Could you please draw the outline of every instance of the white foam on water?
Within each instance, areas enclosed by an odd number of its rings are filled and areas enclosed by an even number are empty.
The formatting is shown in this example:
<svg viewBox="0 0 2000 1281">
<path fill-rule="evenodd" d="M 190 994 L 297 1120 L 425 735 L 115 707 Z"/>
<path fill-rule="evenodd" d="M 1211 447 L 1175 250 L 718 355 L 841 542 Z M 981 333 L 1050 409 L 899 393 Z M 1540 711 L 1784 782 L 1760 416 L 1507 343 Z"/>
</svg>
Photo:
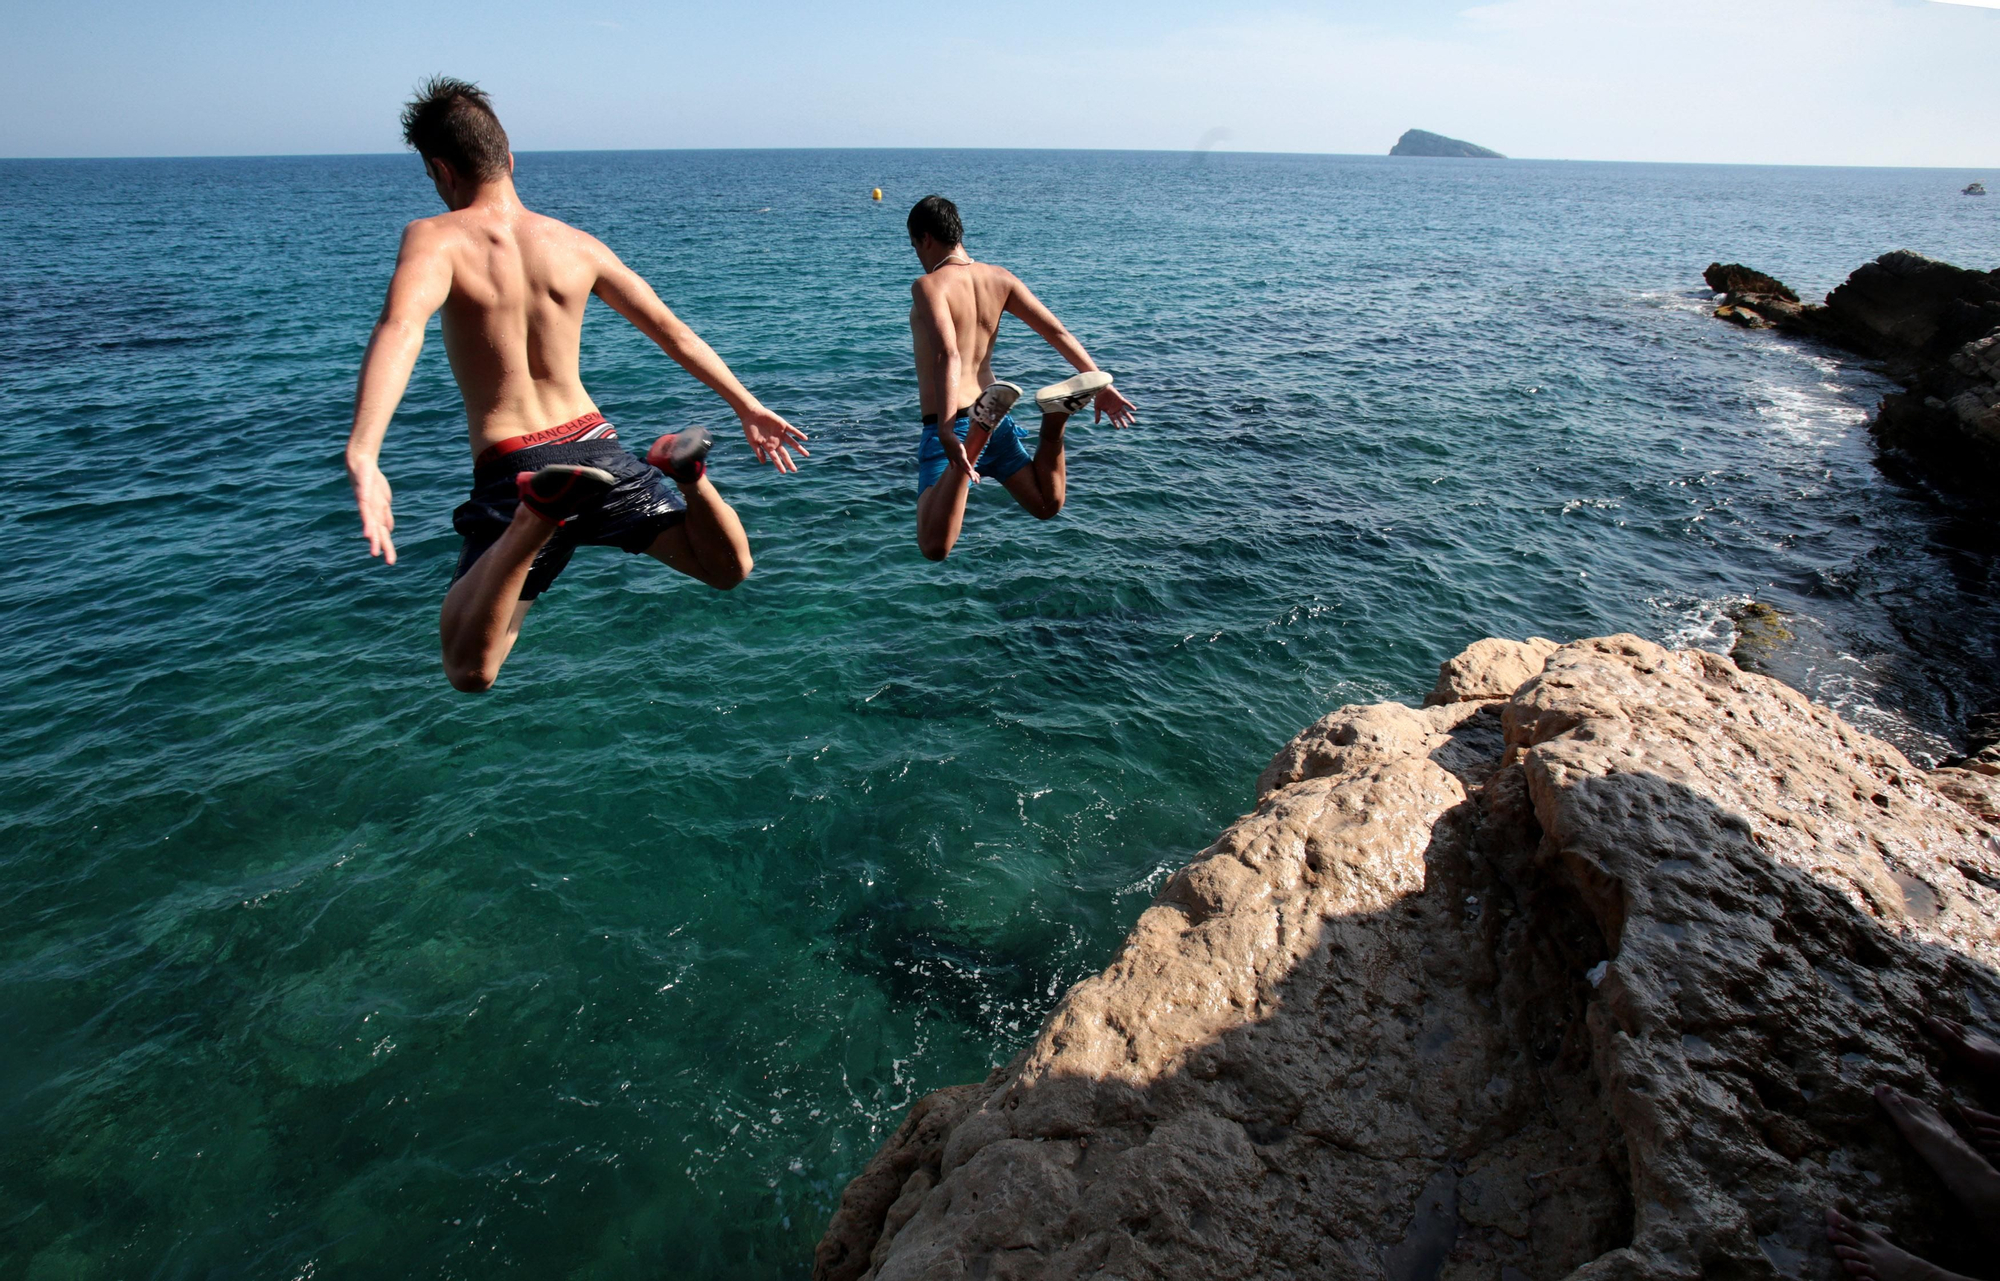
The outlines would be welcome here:
<svg viewBox="0 0 2000 1281">
<path fill-rule="evenodd" d="M 1734 611 L 1750 603 L 1752 598 L 1746 595 L 1733 594 L 1716 598 L 1648 597 L 1645 604 L 1666 617 L 1666 623 L 1661 636 L 1661 643 L 1671 649 L 1697 649 L 1727 655 L 1740 635 L 1732 616 Z"/>
</svg>

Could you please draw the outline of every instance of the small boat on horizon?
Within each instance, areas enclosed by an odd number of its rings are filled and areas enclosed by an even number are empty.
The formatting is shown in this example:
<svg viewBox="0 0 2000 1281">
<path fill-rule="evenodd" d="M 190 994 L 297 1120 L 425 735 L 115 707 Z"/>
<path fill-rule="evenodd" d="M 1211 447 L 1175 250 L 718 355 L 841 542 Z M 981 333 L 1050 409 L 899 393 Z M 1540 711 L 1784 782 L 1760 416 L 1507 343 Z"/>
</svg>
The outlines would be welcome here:
<svg viewBox="0 0 2000 1281">
<path fill-rule="evenodd" d="M 1963 189 L 1962 194 L 1973 196 L 1986 196 L 1988 193 L 1983 183 L 1975 181 Z"/>
</svg>

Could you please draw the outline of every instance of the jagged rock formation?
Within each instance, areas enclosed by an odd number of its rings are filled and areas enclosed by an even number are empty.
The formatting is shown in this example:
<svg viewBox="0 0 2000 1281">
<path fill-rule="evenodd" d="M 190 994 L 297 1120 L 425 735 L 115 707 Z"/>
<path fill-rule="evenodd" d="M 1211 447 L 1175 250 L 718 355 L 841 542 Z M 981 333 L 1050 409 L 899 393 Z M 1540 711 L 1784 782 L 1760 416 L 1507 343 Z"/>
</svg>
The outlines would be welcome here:
<svg viewBox="0 0 2000 1281">
<path fill-rule="evenodd" d="M 1879 443 L 1908 457 L 1942 484 L 1989 500 L 2000 477 L 2000 271 L 1971 271 L 1899 250 L 1861 267 L 1819 305 L 1801 304 L 1794 292 L 1772 277 L 1737 264 L 1712 264 L 1703 275 L 1712 290 L 1725 295 L 1715 315 L 1752 328 L 1775 328 L 1823 341 L 1883 361 L 1887 372 L 1910 390 L 1885 398 L 1874 429 Z"/>
<path fill-rule="evenodd" d="M 1418 157 L 1504 159 L 1501 153 L 1470 143 L 1418 129 L 1412 129 L 1405 132 L 1388 153 L 1392 156 L 1414 156 Z"/>
<path fill-rule="evenodd" d="M 1937 1262 L 1966 1267 L 1970 1229 L 1877 1112 L 1869 1090 L 1880 1082 L 1935 1100 L 1937 1062 L 1918 1021 L 1932 1011 L 2000 1032 L 2000 833 L 1940 793 L 1900 755 L 1784 686 L 1717 657 L 1619 636 L 1555 647 L 1490 641 L 1447 664 L 1431 707 L 1345 706 L 1292 740 L 1261 776 L 1258 806 L 1168 882 L 1105 972 L 1070 989 L 1032 1044 L 985 1083 L 927 1097 L 851 1187 L 816 1257 L 816 1278 L 1387 1278 L 1832 1277 L 1818 1216 L 1842 1198 Z M 1529 675 L 1507 698 L 1487 695 L 1508 662 Z"/>
</svg>

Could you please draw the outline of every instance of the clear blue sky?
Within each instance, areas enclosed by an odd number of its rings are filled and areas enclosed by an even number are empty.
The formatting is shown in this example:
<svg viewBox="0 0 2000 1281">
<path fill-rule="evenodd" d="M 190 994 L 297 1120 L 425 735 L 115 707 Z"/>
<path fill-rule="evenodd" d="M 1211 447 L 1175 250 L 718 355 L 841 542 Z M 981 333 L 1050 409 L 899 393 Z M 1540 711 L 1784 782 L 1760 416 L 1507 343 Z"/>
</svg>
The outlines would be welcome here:
<svg viewBox="0 0 2000 1281">
<path fill-rule="evenodd" d="M 1530 158 L 1971 166 L 2000 164 L 2000 0 L 1399 0 L 1325 0 L 1311 4 L 1196 5 L 1177 0 L 998 0 L 976 5 L 898 0 L 852 5 L 755 0 L 716 4 L 488 0 L 259 4 L 230 0 L 0 0 L 0 156 L 271 154 L 396 151 L 396 107 L 418 78 L 438 70 L 476 80 L 492 91 L 517 150 L 785 146 L 964 146 L 1192 148 L 1205 138 L 1226 149 L 1382 153 L 1406 127 L 1429 128 Z"/>
</svg>

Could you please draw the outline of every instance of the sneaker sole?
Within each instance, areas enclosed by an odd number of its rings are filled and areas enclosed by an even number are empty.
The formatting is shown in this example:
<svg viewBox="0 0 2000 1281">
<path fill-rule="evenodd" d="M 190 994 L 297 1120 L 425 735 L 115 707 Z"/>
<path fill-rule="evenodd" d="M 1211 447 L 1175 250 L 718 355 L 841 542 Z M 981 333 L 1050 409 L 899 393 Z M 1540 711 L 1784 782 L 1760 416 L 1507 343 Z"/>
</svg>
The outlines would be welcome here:
<svg viewBox="0 0 2000 1281">
<path fill-rule="evenodd" d="M 997 382 L 985 388 L 966 412 L 973 425 L 989 430 L 1000 422 L 1011 410 L 1024 393 L 1017 385 L 1005 382 Z"/>
<path fill-rule="evenodd" d="M 696 427 L 663 436 L 647 451 L 646 462 L 670 477 L 678 478 L 678 472 L 694 462 L 704 462 L 714 443 L 714 435 L 704 428 Z M 661 446 L 669 437 L 673 437 L 673 445 L 663 452 Z"/>
<path fill-rule="evenodd" d="M 606 470 L 590 466 L 567 464 L 554 464 L 530 473 L 531 478 L 526 488 L 532 489 L 536 481 L 546 479 L 552 481 L 559 477 L 565 482 L 552 496 L 545 497 L 524 492 L 517 475 L 517 491 L 520 501 L 527 504 L 538 513 L 559 523 L 575 515 L 574 511 L 558 516 L 544 510 L 544 505 L 559 505 L 572 493 L 578 481 L 589 481 L 600 487 L 600 495 L 617 485 L 616 477 Z"/>
<path fill-rule="evenodd" d="M 1073 414 L 1089 405 L 1098 393 L 1114 384 L 1112 376 L 1102 371 L 1088 371 L 1076 375 L 1069 379 L 1040 389 L 1036 395 L 1037 406 L 1045 413 Z"/>
</svg>

